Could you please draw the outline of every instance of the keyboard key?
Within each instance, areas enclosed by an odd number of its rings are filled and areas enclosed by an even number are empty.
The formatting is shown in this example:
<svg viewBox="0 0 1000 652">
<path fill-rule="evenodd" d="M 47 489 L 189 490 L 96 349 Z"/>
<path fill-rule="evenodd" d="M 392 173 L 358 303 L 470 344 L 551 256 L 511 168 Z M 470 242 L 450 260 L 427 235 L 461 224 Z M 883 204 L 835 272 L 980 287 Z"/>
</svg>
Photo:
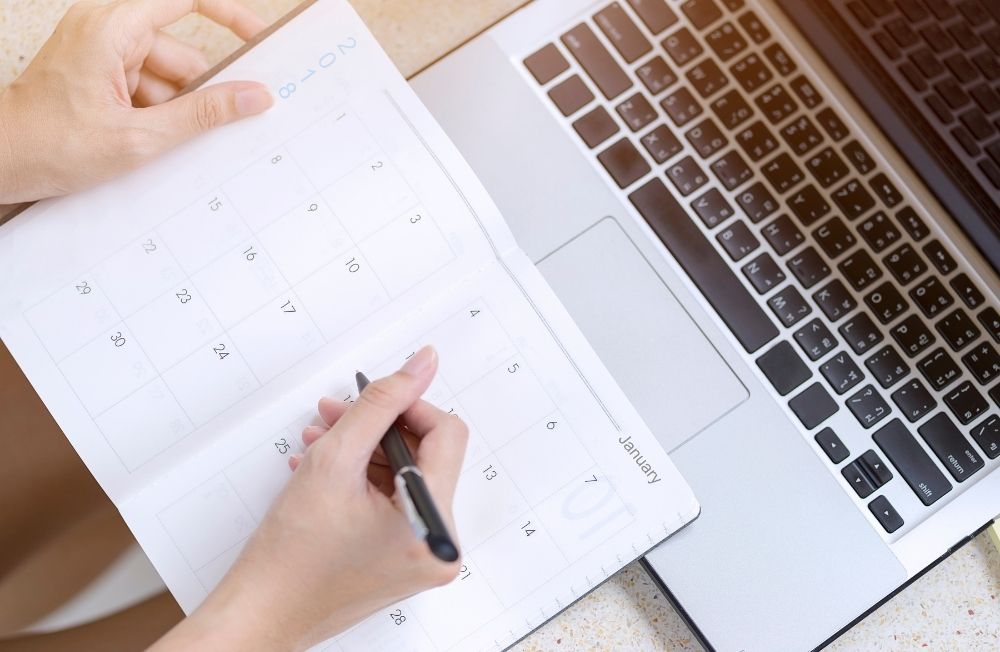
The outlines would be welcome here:
<svg viewBox="0 0 1000 652">
<path fill-rule="evenodd" d="M 877 17 L 881 18 L 886 16 L 893 12 L 892 4 L 887 0 L 864 0 L 865 4 L 872 13 Z"/>
<path fill-rule="evenodd" d="M 846 405 L 865 429 L 871 428 L 891 413 L 891 408 L 872 385 L 867 385 L 849 398 Z"/>
<path fill-rule="evenodd" d="M 763 228 L 760 232 L 779 256 L 783 256 L 794 249 L 804 241 L 804 236 L 787 215 L 781 215 Z"/>
<path fill-rule="evenodd" d="M 814 186 L 808 185 L 791 194 L 787 200 L 789 208 L 796 216 L 802 225 L 807 227 L 830 212 L 831 208 L 829 204 Z"/>
<path fill-rule="evenodd" d="M 641 57 L 652 50 L 652 45 L 626 13 L 619 3 L 614 2 L 596 14 L 594 20 L 603 33 L 627 63 L 633 63 Z"/>
<path fill-rule="evenodd" d="M 781 135 L 795 153 L 800 156 L 804 155 L 822 143 L 823 137 L 813 124 L 808 117 L 803 115 L 786 125 L 781 131 Z"/>
<path fill-rule="evenodd" d="M 774 43 L 764 49 L 764 54 L 777 71 L 783 76 L 787 76 L 793 73 L 797 68 L 795 63 L 779 43 Z"/>
<path fill-rule="evenodd" d="M 867 287 L 882 277 L 882 272 L 868 252 L 863 249 L 858 249 L 840 263 L 837 267 L 854 290 L 859 291 Z"/>
<path fill-rule="evenodd" d="M 988 115 L 1000 110 L 1000 96 L 990 86 L 985 83 L 981 83 L 970 90 L 970 94 L 982 111 Z"/>
<path fill-rule="evenodd" d="M 870 502 L 868 507 L 870 511 L 886 532 L 890 534 L 896 531 L 904 525 L 904 521 L 885 496 L 879 496 Z"/>
<path fill-rule="evenodd" d="M 988 307 L 979 314 L 979 321 L 994 340 L 1000 343 L 1000 315 L 994 307 Z"/>
<path fill-rule="evenodd" d="M 887 324 L 906 311 L 908 305 L 896 288 L 889 281 L 878 286 L 875 290 L 864 297 L 865 302 L 873 312 L 878 320 L 883 324 Z"/>
<path fill-rule="evenodd" d="M 697 101 L 686 87 L 681 87 L 666 96 L 661 102 L 661 106 L 671 119 L 676 126 L 680 127 L 686 124 L 695 117 L 702 113 L 703 110 L 701 104 Z"/>
<path fill-rule="evenodd" d="M 950 109 L 958 109 L 968 105 L 971 101 L 970 97 L 955 79 L 948 77 L 935 84 L 934 88 L 938 95 Z"/>
<path fill-rule="evenodd" d="M 844 478 L 860 498 L 864 499 L 871 495 L 875 491 L 875 487 L 861 468 L 859 464 L 855 462 L 844 467 L 841 472 Z"/>
<path fill-rule="evenodd" d="M 816 117 L 821 126 L 834 141 L 839 141 L 846 137 L 849 133 L 848 129 L 836 114 L 832 108 L 826 108 L 817 113 Z"/>
<path fill-rule="evenodd" d="M 957 264 L 954 259 L 939 241 L 932 240 L 922 247 L 924 253 L 939 272 L 943 275 L 948 275 L 957 268 Z"/>
<path fill-rule="evenodd" d="M 858 180 L 852 179 L 842 186 L 833 191 L 832 196 L 835 203 L 849 220 L 854 220 L 860 217 L 875 206 L 875 200 Z"/>
<path fill-rule="evenodd" d="M 705 35 L 705 40 L 721 61 L 725 62 L 743 51 L 747 48 L 747 43 L 732 24 L 731 22 L 726 22 L 712 30 Z"/>
<path fill-rule="evenodd" d="M 896 341 L 907 356 L 912 358 L 920 354 L 937 340 L 920 318 L 916 315 L 910 315 L 889 331 Z"/>
<path fill-rule="evenodd" d="M 938 278 L 932 276 L 926 279 L 911 290 L 909 294 L 911 298 L 925 316 L 932 318 L 952 305 L 954 301 Z"/>
<path fill-rule="evenodd" d="M 711 103 L 711 107 L 713 111 L 725 128 L 732 130 L 753 116 L 753 111 L 743 98 L 739 91 L 733 89 L 724 94 Z"/>
<path fill-rule="evenodd" d="M 847 458 L 850 454 L 847 448 L 836 434 L 831 428 L 827 427 L 816 434 L 814 438 L 817 443 L 833 464 L 838 464 Z"/>
<path fill-rule="evenodd" d="M 955 416 L 963 425 L 969 424 L 989 409 L 989 404 L 970 381 L 965 381 L 944 396 L 944 401 Z"/>
<path fill-rule="evenodd" d="M 835 355 L 824 363 L 820 368 L 821 373 L 837 394 L 842 394 L 854 387 L 863 379 L 864 375 L 852 358 L 847 353 L 842 351 Z"/>
<path fill-rule="evenodd" d="M 633 85 L 631 80 L 597 38 L 588 25 L 580 24 L 562 36 L 561 40 L 571 54 L 597 86 L 607 100 L 611 100 L 629 89 Z"/>
<path fill-rule="evenodd" d="M 898 241 L 901 236 L 885 214 L 879 211 L 863 221 L 858 226 L 858 231 L 860 235 L 874 252 L 879 253 Z"/>
<path fill-rule="evenodd" d="M 977 0 L 964 0 L 961 2 L 957 3 L 956 7 L 963 15 L 968 22 L 973 26 L 978 26 L 982 25 L 990 20 L 990 16 Z"/>
<path fill-rule="evenodd" d="M 917 67 L 924 78 L 931 79 L 945 72 L 945 68 L 937 55 L 928 48 L 925 47 L 911 53 L 909 56 L 910 61 Z"/>
<path fill-rule="evenodd" d="M 958 118 L 962 123 L 977 140 L 983 141 L 990 137 L 995 133 L 995 129 L 987 117 L 977 106 L 959 114 Z"/>
<path fill-rule="evenodd" d="M 957 13 L 952 5 L 950 0 L 923 0 L 937 19 L 944 20 L 953 17 Z"/>
<path fill-rule="evenodd" d="M 766 253 L 762 253 L 741 268 L 743 273 L 759 294 L 765 294 L 784 281 L 786 277 L 770 255 Z"/>
<path fill-rule="evenodd" d="M 664 0 L 628 0 L 629 3 L 639 17 L 653 34 L 659 34 L 667 28 L 677 22 L 678 19 L 675 13 L 669 8 Z"/>
<path fill-rule="evenodd" d="M 674 62 L 680 68 L 690 61 L 701 55 L 704 50 L 698 41 L 685 26 L 670 35 L 661 43 L 663 47 Z"/>
<path fill-rule="evenodd" d="M 810 288 L 829 275 L 831 270 L 823 259 L 813 247 L 808 247 L 787 261 L 788 268 L 805 288 Z"/>
<path fill-rule="evenodd" d="M 641 130 L 653 122 L 658 117 L 656 112 L 643 94 L 640 92 L 631 96 L 616 106 L 616 111 L 628 127 L 634 132 Z"/>
<path fill-rule="evenodd" d="M 730 68 L 731 72 L 745 92 L 752 93 L 762 87 L 773 78 L 773 74 L 761 58 L 756 54 L 751 53 L 733 64 Z"/>
<path fill-rule="evenodd" d="M 736 141 L 753 161 L 756 162 L 774 150 L 778 147 L 778 142 L 762 122 L 758 121 L 753 123 L 736 135 Z"/>
<path fill-rule="evenodd" d="M 574 129 L 588 147 L 593 148 L 602 143 L 619 131 L 618 125 L 603 106 L 598 106 L 582 116 L 573 123 Z"/>
<path fill-rule="evenodd" d="M 930 384 L 932 388 L 938 391 L 942 390 L 960 377 L 961 371 L 957 365 L 943 348 L 939 348 L 917 363 L 917 367 Z"/>
<path fill-rule="evenodd" d="M 771 124 L 775 125 L 781 122 L 796 111 L 798 107 L 792 96 L 788 94 L 780 84 L 776 84 L 763 92 L 756 98 L 755 102 L 760 110 Z"/>
<path fill-rule="evenodd" d="M 895 187 L 888 179 L 887 175 L 883 173 L 879 173 L 869 180 L 869 184 L 875 194 L 883 204 L 888 208 L 892 208 L 899 204 L 903 201 L 903 197 Z"/>
<path fill-rule="evenodd" d="M 753 172 L 744 160 L 736 150 L 731 150 L 720 157 L 710 166 L 712 170 L 721 183 L 729 190 L 733 190 L 741 185 L 753 177 Z"/>
<path fill-rule="evenodd" d="M 928 95 L 925 99 L 928 105 L 942 123 L 947 124 L 953 121 L 953 117 L 950 109 L 944 101 L 938 95 Z M 959 127 L 955 129 L 962 129 L 963 133 L 968 133 L 963 128 Z M 971 139 L 971 133 L 969 136 L 971 142 L 974 143 L 974 139 Z"/>
<path fill-rule="evenodd" d="M 752 296 L 748 293 L 724 260 L 688 215 L 685 207 L 679 204 L 660 179 L 652 179 L 629 196 L 630 200 L 709 302 L 746 350 L 752 354 L 778 335 L 777 328 Z"/>
<path fill-rule="evenodd" d="M 665 125 L 661 124 L 656 127 L 645 135 L 639 139 L 644 147 L 657 164 L 663 163 L 678 153 L 683 149 L 682 143 L 677 139 L 672 130 Z"/>
<path fill-rule="evenodd" d="M 781 153 L 763 165 L 760 169 L 762 173 L 779 194 L 783 194 L 792 188 L 804 179 L 804 174 L 789 154 Z"/>
<path fill-rule="evenodd" d="M 976 48 L 981 42 L 979 38 L 976 34 L 968 25 L 960 21 L 950 24 L 947 28 L 948 32 L 963 50 L 971 50 Z"/>
<path fill-rule="evenodd" d="M 970 310 L 974 310 L 983 304 L 986 299 L 973 282 L 968 275 L 963 272 L 951 280 L 951 287 L 962 301 Z"/>
<path fill-rule="evenodd" d="M 883 258 L 883 262 L 896 280 L 901 284 L 905 286 L 927 271 L 927 267 L 917 252 L 908 244 L 904 244 Z"/>
<path fill-rule="evenodd" d="M 840 218 L 834 217 L 824 223 L 812 232 L 813 238 L 829 259 L 835 259 L 855 245 L 856 240 L 851 232 Z"/>
<path fill-rule="evenodd" d="M 712 228 L 726 221 L 736 212 L 717 189 L 713 188 L 697 198 L 691 203 L 691 207 L 707 227 Z"/>
<path fill-rule="evenodd" d="M 951 490 L 951 485 L 906 427 L 899 419 L 893 419 L 872 435 L 873 439 L 924 505 L 929 506 Z"/>
<path fill-rule="evenodd" d="M 806 429 L 813 429 L 839 410 L 839 406 L 818 381 L 808 387 L 801 393 L 789 401 L 789 406 L 803 424 Z"/>
<path fill-rule="evenodd" d="M 703 98 L 707 98 L 728 84 L 728 77 L 718 66 L 712 59 L 705 59 L 688 70 L 685 76 L 698 94 Z"/>
<path fill-rule="evenodd" d="M 876 165 L 874 161 L 869 155 L 862 145 L 857 140 L 853 140 L 844 145 L 842 152 L 847 159 L 861 175 L 865 175 L 875 169 Z"/>
<path fill-rule="evenodd" d="M 928 85 L 923 75 L 914 63 L 910 61 L 906 61 L 899 65 L 899 71 L 907 81 L 911 89 L 918 93 L 922 93 L 927 89 Z"/>
<path fill-rule="evenodd" d="M 810 306 L 794 286 L 789 285 L 773 295 L 768 301 L 768 305 L 783 326 L 789 327 L 797 323 L 811 312 Z"/>
<path fill-rule="evenodd" d="M 757 223 L 764 219 L 777 210 L 778 204 L 774 197 L 760 181 L 747 188 L 737 195 L 737 202 L 751 221 Z"/>
<path fill-rule="evenodd" d="M 981 423 L 974 427 L 971 432 L 972 437 L 990 459 L 996 459 L 1000 454 L 1000 416 L 993 415 Z"/>
<path fill-rule="evenodd" d="M 809 109 L 814 109 L 822 103 L 822 97 L 805 75 L 800 75 L 789 82 L 789 86 L 802 103 Z"/>
<path fill-rule="evenodd" d="M 681 5 L 681 9 L 695 28 L 699 30 L 703 29 L 718 19 L 722 17 L 722 10 L 711 0 L 688 0 Z"/>
<path fill-rule="evenodd" d="M 705 174 L 694 159 L 690 156 L 686 156 L 667 169 L 667 176 L 682 195 L 687 196 L 705 184 L 709 180 Z"/>
<path fill-rule="evenodd" d="M 810 378 L 812 373 L 788 342 L 782 341 L 776 345 L 766 353 L 757 359 L 757 365 L 775 389 L 781 396 L 785 396 Z"/>
<path fill-rule="evenodd" d="M 528 57 L 524 61 L 525 66 L 539 84 L 546 84 L 568 69 L 569 64 L 554 44 L 550 43 Z"/>
<path fill-rule="evenodd" d="M 909 368 L 906 362 L 892 346 L 885 346 L 865 361 L 866 366 L 883 388 L 888 388 L 909 374 Z"/>
<path fill-rule="evenodd" d="M 745 4 L 745 0 L 722 0 L 723 5 L 725 5 L 731 12 L 735 12 L 742 8 Z"/>
<path fill-rule="evenodd" d="M 738 220 L 718 233 L 716 238 L 733 261 L 737 261 L 741 260 L 759 247 L 759 242 L 743 221 Z"/>
<path fill-rule="evenodd" d="M 904 384 L 891 395 L 893 401 L 904 415 L 911 423 L 919 420 L 937 406 L 937 402 L 919 379 L 913 378 Z"/>
<path fill-rule="evenodd" d="M 972 56 L 972 60 L 981 73 L 987 80 L 994 81 L 1000 78 L 1000 60 L 988 52 L 983 52 Z"/>
<path fill-rule="evenodd" d="M 980 150 L 980 146 L 971 133 L 962 126 L 958 126 L 951 130 L 952 135 L 958 142 L 966 153 L 970 156 L 975 156 L 979 154 Z"/>
<path fill-rule="evenodd" d="M 628 138 L 622 138 L 599 154 L 598 159 L 620 188 L 626 188 L 652 170 L 646 160 Z"/>
<path fill-rule="evenodd" d="M 927 10 L 922 6 L 918 0 L 896 0 L 896 4 L 909 21 L 914 23 L 919 22 L 928 16 Z"/>
<path fill-rule="evenodd" d="M 704 158 L 708 158 L 721 149 L 728 143 L 727 139 L 719 128 L 711 118 L 707 118 L 685 132 L 685 137 L 699 155 Z"/>
<path fill-rule="evenodd" d="M 770 33 L 753 11 L 747 11 L 738 18 L 739 23 L 756 44 L 760 44 L 770 39 Z"/>
<path fill-rule="evenodd" d="M 885 55 L 887 57 L 892 60 L 898 60 L 902 55 L 901 51 L 892 38 L 886 33 L 881 31 L 877 31 L 872 36 L 873 39 Z"/>
<path fill-rule="evenodd" d="M 980 385 L 987 385 L 1000 376 L 1000 355 L 989 342 L 982 342 L 962 357 L 962 361 Z"/>
<path fill-rule="evenodd" d="M 893 18 L 883 23 L 883 27 L 886 31 L 900 48 L 904 49 L 917 44 L 920 39 L 903 18 Z"/>
<path fill-rule="evenodd" d="M 929 235 L 929 230 L 913 208 L 909 207 L 905 207 L 896 213 L 896 217 L 901 226 L 910 236 L 914 241 L 918 242 Z"/>
<path fill-rule="evenodd" d="M 977 166 L 982 172 L 997 189 L 1000 189 L 1000 165 L 995 164 L 991 161 L 986 159 L 979 161 L 978 166 Z"/>
<path fill-rule="evenodd" d="M 856 462 L 872 481 L 876 488 L 880 488 L 889 482 L 894 477 L 889 468 L 873 450 L 868 450 L 860 456 Z"/>
<path fill-rule="evenodd" d="M 865 353 L 884 339 L 884 335 L 865 312 L 860 312 L 839 327 L 840 334 L 855 353 L 860 355 Z"/>
<path fill-rule="evenodd" d="M 944 58 L 943 63 L 949 69 L 956 80 L 963 84 L 965 84 L 976 79 L 979 75 L 978 71 L 968 59 L 961 53 L 956 53 Z"/>
<path fill-rule="evenodd" d="M 866 6 L 857 0 L 852 0 L 845 5 L 861 26 L 867 29 L 873 29 L 877 24 L 877 19 Z"/>
<path fill-rule="evenodd" d="M 857 304 L 850 292 L 840 280 L 834 280 L 812 295 L 814 300 L 823 312 L 832 322 L 836 322 L 854 309 Z"/>
<path fill-rule="evenodd" d="M 836 347 L 837 341 L 823 322 L 817 318 L 809 322 L 794 333 L 793 337 L 799 346 L 812 361 L 818 360 Z"/>
<path fill-rule="evenodd" d="M 940 320 L 936 325 L 937 329 L 953 350 L 957 352 L 979 337 L 981 331 L 961 309 L 957 309 Z"/>
<path fill-rule="evenodd" d="M 676 82 L 678 79 L 674 72 L 662 57 L 656 56 L 637 68 L 636 73 L 639 79 L 649 92 L 653 95 L 657 95 Z"/>
<path fill-rule="evenodd" d="M 549 97 L 564 116 L 568 116 L 576 112 L 594 99 L 594 95 L 579 76 L 575 75 L 553 87 L 548 93 Z"/>
</svg>

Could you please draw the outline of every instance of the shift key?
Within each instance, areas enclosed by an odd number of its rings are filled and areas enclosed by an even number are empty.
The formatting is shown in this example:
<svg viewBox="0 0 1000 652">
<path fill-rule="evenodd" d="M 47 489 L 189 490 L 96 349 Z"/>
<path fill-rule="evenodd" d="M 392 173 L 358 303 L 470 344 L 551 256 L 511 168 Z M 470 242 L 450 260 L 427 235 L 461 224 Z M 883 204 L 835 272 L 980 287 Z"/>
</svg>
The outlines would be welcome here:
<svg viewBox="0 0 1000 652">
<path fill-rule="evenodd" d="M 984 466 L 984 461 L 974 449 L 972 445 L 958 429 L 947 415 L 943 413 L 939 413 L 919 428 L 919 433 L 941 462 L 957 482 L 963 482 Z"/>
<path fill-rule="evenodd" d="M 581 23 L 562 36 L 561 40 L 573 56 L 598 87 L 604 96 L 610 100 L 619 95 L 632 86 L 630 79 L 608 51 L 601 43 L 588 25 Z"/>
<path fill-rule="evenodd" d="M 894 419 L 873 434 L 873 439 L 924 505 L 931 505 L 951 490 L 951 484 L 926 453 L 904 424 L 898 419 Z"/>
</svg>

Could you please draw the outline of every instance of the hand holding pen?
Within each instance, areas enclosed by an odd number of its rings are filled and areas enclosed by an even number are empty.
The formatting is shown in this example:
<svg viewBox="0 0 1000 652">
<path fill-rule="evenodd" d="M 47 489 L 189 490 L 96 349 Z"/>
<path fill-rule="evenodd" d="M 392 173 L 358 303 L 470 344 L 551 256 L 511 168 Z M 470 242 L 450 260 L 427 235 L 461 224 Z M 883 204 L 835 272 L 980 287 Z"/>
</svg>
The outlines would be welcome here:
<svg viewBox="0 0 1000 652">
<path fill-rule="evenodd" d="M 449 541 L 454 535 L 452 504 L 469 433 L 461 420 L 421 400 L 437 370 L 437 355 L 427 347 L 414 355 L 400 371 L 370 383 L 352 405 L 333 398 L 320 400 L 319 414 L 326 425 L 306 428 L 302 435 L 307 451 L 288 460 L 295 472 L 218 590 L 207 599 L 203 613 L 224 617 L 234 606 L 224 602 L 227 596 L 251 595 L 256 603 L 248 607 L 266 622 L 283 624 L 271 630 L 282 638 L 273 642 L 274 649 L 291 639 L 313 644 L 412 594 L 450 582 L 459 571 L 460 561 L 444 562 L 432 552 L 427 541 L 414 535 L 403 504 L 392 496 L 397 492 L 392 467 L 379 445 L 391 426 L 397 425 L 437 509 L 443 530 Z M 311 596 L 309 609 L 304 612 L 298 594 Z M 254 640 L 253 646 L 268 647 L 269 640 Z M 434 542 L 436 552 L 443 554 L 448 551 Z M 253 563 L 262 559 L 276 560 L 270 564 Z"/>
</svg>

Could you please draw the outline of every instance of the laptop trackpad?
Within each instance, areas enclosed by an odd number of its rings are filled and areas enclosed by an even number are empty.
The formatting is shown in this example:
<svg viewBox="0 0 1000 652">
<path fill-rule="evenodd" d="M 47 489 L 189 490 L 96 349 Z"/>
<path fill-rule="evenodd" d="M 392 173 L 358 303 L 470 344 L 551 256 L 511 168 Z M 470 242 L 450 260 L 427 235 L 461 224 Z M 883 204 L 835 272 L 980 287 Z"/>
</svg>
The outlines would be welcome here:
<svg viewBox="0 0 1000 652">
<path fill-rule="evenodd" d="M 542 260 L 538 266 L 602 360 L 666 450 L 671 451 L 749 397 L 746 389 L 614 219 L 605 218 Z"/>
</svg>

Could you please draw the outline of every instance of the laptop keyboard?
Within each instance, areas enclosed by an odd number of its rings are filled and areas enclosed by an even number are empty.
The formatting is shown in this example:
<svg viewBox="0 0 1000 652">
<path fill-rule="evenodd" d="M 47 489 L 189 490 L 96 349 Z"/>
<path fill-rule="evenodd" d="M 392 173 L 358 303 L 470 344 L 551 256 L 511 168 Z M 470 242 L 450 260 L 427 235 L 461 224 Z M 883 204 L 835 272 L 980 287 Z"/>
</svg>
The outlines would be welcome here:
<svg viewBox="0 0 1000 652">
<path fill-rule="evenodd" d="M 747 0 L 630 0 L 608 4 L 526 58 L 523 65 L 588 150 L 650 226 L 815 441 L 816 446 L 890 534 L 906 523 L 881 489 L 889 483 L 906 483 L 924 506 L 931 506 L 1000 455 L 1000 352 L 1000 315 L 990 294 L 912 206 L 839 109 L 828 103 L 798 56 L 772 35 L 772 24 Z M 863 2 L 890 10 L 879 17 L 919 15 L 913 2 Z M 831 427 L 831 417 L 843 411 L 854 416 L 850 436 Z"/>
<path fill-rule="evenodd" d="M 930 124 L 940 125 L 955 154 L 996 198 L 1000 198 L 1000 50 L 1000 1 L 988 0 L 834 0 L 830 2 L 862 37 L 863 41 L 885 70 L 889 71 Z"/>
</svg>

